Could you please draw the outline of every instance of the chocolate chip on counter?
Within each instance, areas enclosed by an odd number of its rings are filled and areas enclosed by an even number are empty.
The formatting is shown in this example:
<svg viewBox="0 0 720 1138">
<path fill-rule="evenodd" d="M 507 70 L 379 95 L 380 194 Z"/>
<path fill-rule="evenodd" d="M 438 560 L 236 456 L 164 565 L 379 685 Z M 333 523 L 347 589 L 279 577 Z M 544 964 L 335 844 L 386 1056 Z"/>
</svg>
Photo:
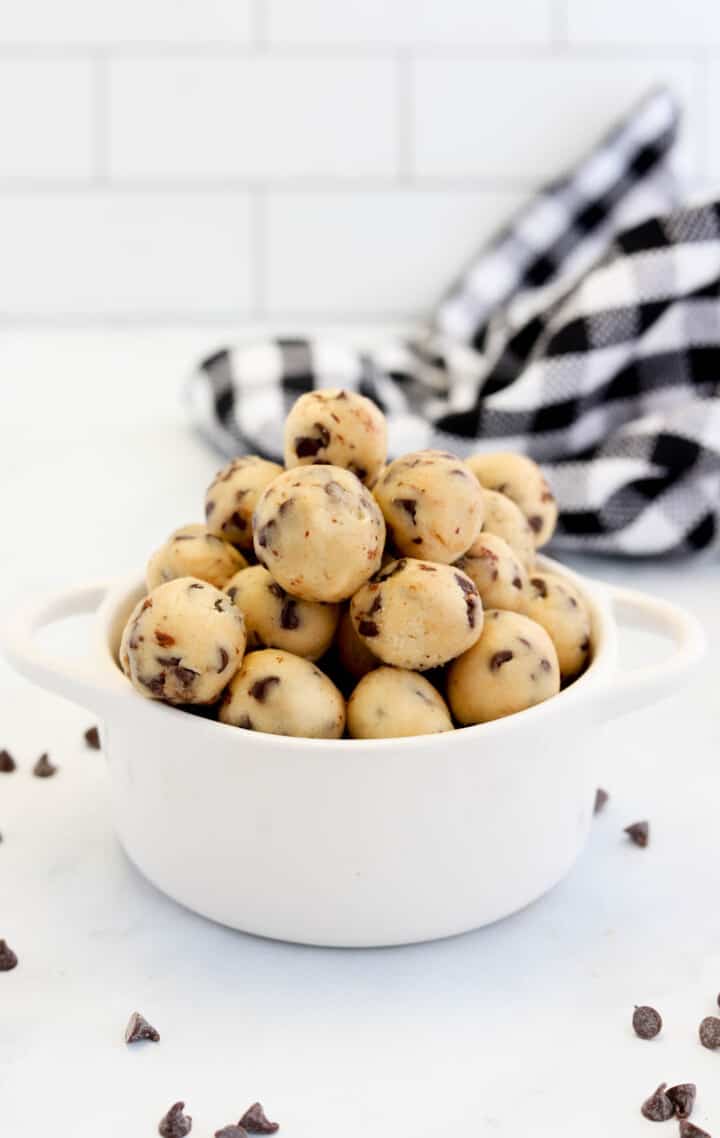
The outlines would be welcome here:
<svg viewBox="0 0 720 1138">
<path fill-rule="evenodd" d="M 13 950 L 9 947 L 4 939 L 0 939 L 0 972 L 5 972 L 13 970 L 18 965 L 18 959 Z"/>
<path fill-rule="evenodd" d="M 17 765 L 13 757 L 7 750 L 0 750 L 0 772 L 5 773 L 10 773 L 15 771 Z"/>
<path fill-rule="evenodd" d="M 57 772 L 58 768 L 50 761 L 48 753 L 43 753 L 38 759 L 34 765 L 33 770 L 33 776 L 40 778 L 47 778 L 51 777 Z"/>
<path fill-rule="evenodd" d="M 129 1019 L 125 1032 L 125 1042 L 128 1044 L 146 1040 L 157 1042 L 160 1040 L 160 1036 L 156 1029 L 138 1012 L 134 1012 Z"/>
<path fill-rule="evenodd" d="M 624 831 L 635 845 L 642 848 L 648 847 L 649 841 L 649 823 L 646 821 L 641 821 L 627 826 Z"/>
<path fill-rule="evenodd" d="M 90 749 L 99 750 L 101 749 L 101 745 L 98 727 L 96 726 L 92 726 L 85 731 L 84 738 L 87 745 Z"/>
<path fill-rule="evenodd" d="M 713 1016 L 708 1016 L 703 1019 L 699 1026 L 699 1035 L 700 1041 L 705 1048 L 713 1050 L 720 1048 L 720 1018 Z"/>
<path fill-rule="evenodd" d="M 254 682 L 249 689 L 249 696 L 260 702 L 264 702 L 267 697 L 269 689 L 280 683 L 280 677 L 271 675 L 260 679 Z"/>
<path fill-rule="evenodd" d="M 247 1138 L 247 1131 L 239 1125 L 232 1124 L 215 1131 L 215 1138 Z"/>
<path fill-rule="evenodd" d="M 184 1102 L 176 1102 L 161 1120 L 158 1126 L 158 1132 L 162 1138 L 186 1138 L 192 1128 L 192 1117 L 184 1115 Z"/>
<path fill-rule="evenodd" d="M 279 1127 L 278 1123 L 269 1121 L 266 1116 L 261 1103 L 257 1102 L 249 1107 L 239 1121 L 239 1126 L 244 1128 L 249 1134 L 271 1134 L 278 1131 Z"/>
<path fill-rule="evenodd" d="M 686 1119 L 680 1120 L 680 1128 L 679 1130 L 680 1138 L 711 1138 L 710 1132 L 705 1131 Z"/>
<path fill-rule="evenodd" d="M 641 1112 L 645 1118 L 651 1121 L 660 1122 L 666 1121 L 673 1117 L 675 1113 L 675 1107 L 665 1092 L 667 1085 L 666 1083 L 661 1083 L 652 1095 L 642 1104 Z"/>
<path fill-rule="evenodd" d="M 632 1018 L 632 1025 L 636 1035 L 642 1039 L 648 1040 L 657 1036 L 660 1032 L 663 1026 L 661 1017 L 657 1010 L 649 1006 L 636 1006 Z"/>
<path fill-rule="evenodd" d="M 688 1118 L 692 1112 L 696 1096 L 696 1085 L 691 1083 L 675 1085 L 667 1090 L 667 1096 L 674 1105 L 677 1117 L 680 1119 Z"/>
<path fill-rule="evenodd" d="M 609 799 L 609 793 L 602 788 L 597 788 L 595 797 L 594 810 L 594 814 L 596 815 L 602 812 Z"/>
<path fill-rule="evenodd" d="M 513 659 L 513 653 L 509 650 L 503 650 L 495 653 L 490 659 L 489 666 L 491 671 L 497 671 L 507 662 Z"/>
</svg>

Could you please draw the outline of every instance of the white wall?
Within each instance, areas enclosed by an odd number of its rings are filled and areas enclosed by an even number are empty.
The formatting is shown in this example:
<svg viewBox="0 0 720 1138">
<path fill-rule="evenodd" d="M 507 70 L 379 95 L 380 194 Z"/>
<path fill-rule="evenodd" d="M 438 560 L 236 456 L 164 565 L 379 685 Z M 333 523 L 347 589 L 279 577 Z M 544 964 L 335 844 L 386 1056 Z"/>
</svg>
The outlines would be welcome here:
<svg viewBox="0 0 720 1138">
<path fill-rule="evenodd" d="M 330 0 L 7 0 L 0 7 L 0 320 L 4 324 L 162 321 L 205 322 L 263 318 L 282 323 L 404 317 L 430 305 L 450 274 L 541 178 L 555 174 L 653 82 L 668 80 L 684 101 L 687 119 L 678 161 L 692 187 L 720 186 L 720 133 L 711 111 L 720 104 L 720 3 L 716 0 Z"/>
</svg>

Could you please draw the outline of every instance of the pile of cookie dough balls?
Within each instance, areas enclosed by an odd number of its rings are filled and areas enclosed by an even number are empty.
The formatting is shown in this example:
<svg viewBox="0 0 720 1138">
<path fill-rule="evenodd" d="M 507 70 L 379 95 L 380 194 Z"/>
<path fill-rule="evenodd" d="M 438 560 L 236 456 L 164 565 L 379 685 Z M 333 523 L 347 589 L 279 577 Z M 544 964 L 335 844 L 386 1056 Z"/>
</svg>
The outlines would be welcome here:
<svg viewBox="0 0 720 1138">
<path fill-rule="evenodd" d="M 146 569 L 147 594 L 133 609 L 123 633 L 119 655 L 121 668 L 140 695 L 212 716 L 240 730 L 314 738 L 380 739 L 433 734 L 509 716 L 553 697 L 588 666 L 592 649 L 590 609 L 572 580 L 535 566 L 536 551 L 551 538 L 557 521 L 556 502 L 537 465 L 527 457 L 509 453 L 476 454 L 464 460 L 443 450 L 420 450 L 388 462 L 386 420 L 374 402 L 351 390 L 327 389 L 303 394 L 290 409 L 284 432 L 284 467 L 258 456 L 238 456 L 216 475 L 205 496 L 205 521 L 177 528 L 151 556 Z"/>
</svg>

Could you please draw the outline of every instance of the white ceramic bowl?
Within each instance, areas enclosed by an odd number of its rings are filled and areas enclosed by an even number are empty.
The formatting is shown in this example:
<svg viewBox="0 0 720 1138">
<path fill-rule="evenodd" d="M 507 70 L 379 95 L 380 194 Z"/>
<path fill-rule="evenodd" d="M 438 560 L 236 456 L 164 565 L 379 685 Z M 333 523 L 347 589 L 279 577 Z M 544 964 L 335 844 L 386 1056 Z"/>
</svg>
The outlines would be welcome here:
<svg viewBox="0 0 720 1138">
<path fill-rule="evenodd" d="M 556 884 L 574 864 L 588 833 L 594 802 L 593 749 L 601 722 L 675 692 L 703 651 L 703 636 L 694 618 L 666 602 L 576 577 L 546 558 L 541 563 L 576 580 L 592 606 L 594 659 L 585 674 L 557 697 L 508 718 L 446 734 L 394 740 L 357 741 L 296 739 L 244 731 L 139 697 L 115 662 L 122 626 L 143 588 L 138 581 L 85 586 L 38 602 L 16 616 L 5 641 L 8 659 L 25 676 L 96 711 L 112 785 L 115 826 L 128 856 L 157 887 L 191 909 L 220 922 L 259 935 L 318 945 L 377 946 L 429 940 L 476 928 L 520 909 Z M 92 647 L 82 665 L 50 659 L 33 639 L 42 626 L 69 615 L 92 611 L 99 604 Z M 617 614 L 672 638 L 675 653 L 665 662 L 622 674 L 618 673 Z"/>
</svg>

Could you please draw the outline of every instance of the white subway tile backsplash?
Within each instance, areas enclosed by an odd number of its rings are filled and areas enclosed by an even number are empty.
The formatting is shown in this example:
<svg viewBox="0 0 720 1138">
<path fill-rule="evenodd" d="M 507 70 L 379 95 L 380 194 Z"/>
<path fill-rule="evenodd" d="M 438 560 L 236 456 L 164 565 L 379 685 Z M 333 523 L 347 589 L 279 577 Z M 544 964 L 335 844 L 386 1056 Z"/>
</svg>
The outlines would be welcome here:
<svg viewBox="0 0 720 1138">
<path fill-rule="evenodd" d="M 549 42 L 551 33 L 551 0 L 515 0 L 511 3 L 487 2 L 480 0 L 344 0 L 268 0 L 268 37 L 271 43 L 354 45 L 393 44 L 408 46 L 423 44 L 537 44 Z"/>
<path fill-rule="evenodd" d="M 266 303 L 269 314 L 301 313 L 345 316 L 349 315 L 416 314 L 428 309 L 481 243 L 507 218 L 520 199 L 517 194 L 462 191 L 397 190 L 366 192 L 273 192 L 267 204 L 267 240 Z"/>
<path fill-rule="evenodd" d="M 5 270 L 0 276 L 0 317 L 120 317 L 193 318 L 220 313 L 243 314 L 251 305 L 251 275 L 249 205 L 246 195 L 226 193 L 131 193 L 91 190 L 46 194 L 1 194 L 0 199 L 0 242 Z"/>
<path fill-rule="evenodd" d="M 605 0 L 599 3 L 588 0 L 565 0 L 567 7 L 568 38 L 571 44 L 586 44 L 652 47 L 676 47 L 680 45 L 703 47 L 720 45 L 720 4 L 715 0 L 648 0 Z"/>
<path fill-rule="evenodd" d="M 88 44 L 113 46 L 119 44 L 159 44 L 247 43 L 251 37 L 251 0 L 104 0 L 20 0 L 0 5 L 0 44 Z"/>
<path fill-rule="evenodd" d="M 521 58 L 510 56 L 483 61 L 464 57 L 420 58 L 415 64 L 415 172 L 420 175 L 538 179 L 556 175 L 589 147 L 628 106 L 654 84 L 667 81 L 677 93 L 687 110 L 684 139 L 677 151 L 681 166 L 696 173 L 698 157 L 699 75 L 694 62 L 671 59 L 550 57 L 546 58 Z"/>
<path fill-rule="evenodd" d="M 83 60 L 69 60 L 1 59 L 0 64 L 0 178 L 82 178 L 91 174 L 93 167 L 93 64 Z"/>
<path fill-rule="evenodd" d="M 110 167 L 115 177 L 201 178 L 231 176 L 253 177 L 386 175 L 394 171 L 396 159 L 394 106 L 396 73 L 390 60 L 246 56 L 229 58 L 167 59 L 118 59 L 110 65 Z"/>
</svg>

